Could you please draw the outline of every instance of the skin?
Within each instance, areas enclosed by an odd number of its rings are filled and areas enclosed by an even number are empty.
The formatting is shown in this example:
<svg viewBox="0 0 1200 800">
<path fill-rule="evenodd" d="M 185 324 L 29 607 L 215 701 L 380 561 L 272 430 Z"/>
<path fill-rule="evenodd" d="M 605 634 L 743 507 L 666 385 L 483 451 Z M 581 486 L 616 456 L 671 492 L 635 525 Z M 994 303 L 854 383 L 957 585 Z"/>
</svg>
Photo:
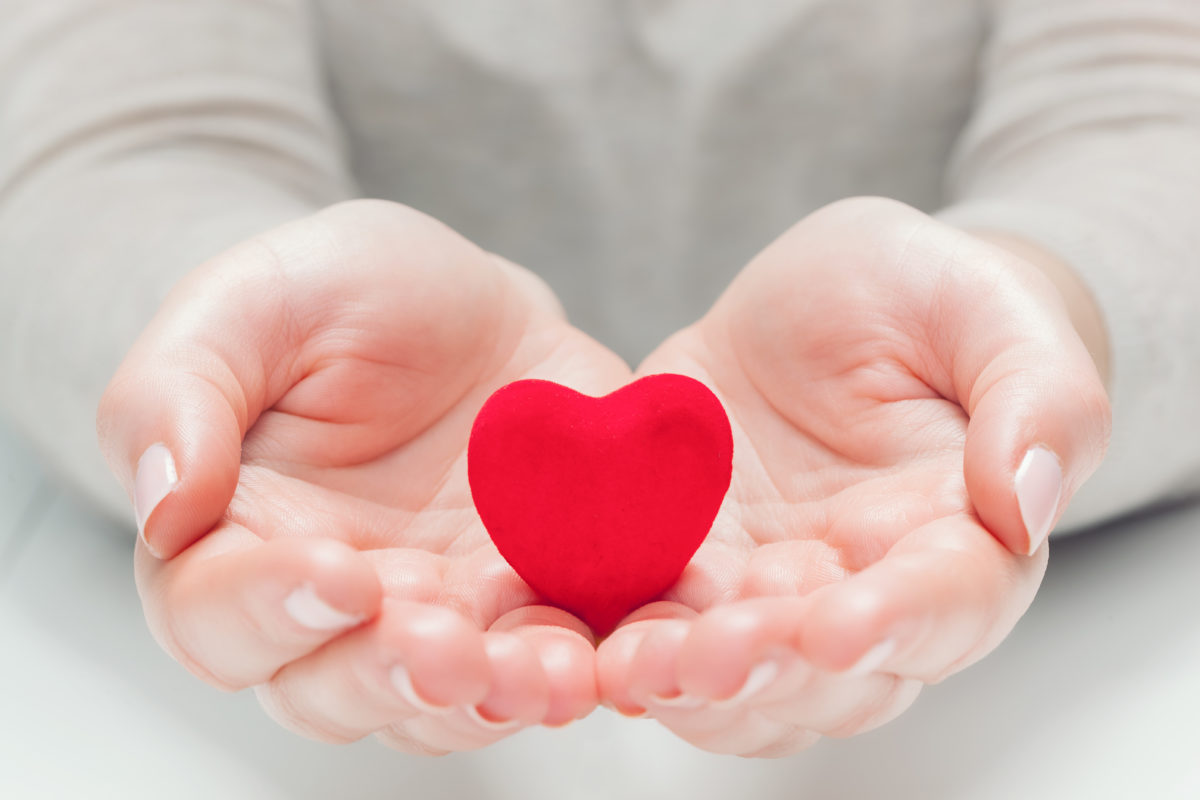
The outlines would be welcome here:
<svg viewBox="0 0 1200 800">
<path fill-rule="evenodd" d="M 752 261 L 705 317 L 663 344 L 637 372 L 683 372 L 704 381 L 723 399 L 735 430 L 734 482 L 708 539 L 665 601 L 637 611 L 598 650 L 599 678 L 606 701 L 625 714 L 650 713 L 688 742 L 715 752 L 778 757 L 808 746 L 822 735 L 848 736 L 876 727 L 909 707 L 923 684 L 934 683 L 985 656 L 1006 636 L 1031 602 L 1044 573 L 1048 549 L 1044 544 L 1028 557 L 1029 540 L 1015 505 L 1013 473 L 1031 444 L 1047 444 L 1063 461 L 1066 485 L 1058 512 L 1100 461 L 1107 437 L 1109 413 L 1103 384 L 1055 283 L 1031 263 L 894 202 L 866 199 L 836 203 L 801 222 Z M 756 666 L 770 662 L 779 674 L 756 693 L 732 703 Z M 878 646 L 885 659 L 853 669 Z"/>
<path fill-rule="evenodd" d="M 137 582 L 151 629 L 162 646 L 199 678 L 227 690 L 254 687 L 265 710 L 286 728 L 323 741 L 344 742 L 374 734 L 384 743 L 409 752 L 432 754 L 480 747 L 528 724 L 561 725 L 591 712 L 597 701 L 592 634 L 576 617 L 541 604 L 498 554 L 473 510 L 466 478 L 466 445 L 474 414 L 492 390 L 518 378 L 546 378 L 602 395 L 629 381 L 629 369 L 620 359 L 569 325 L 550 291 L 530 273 L 484 252 L 436 221 L 397 204 L 357 200 L 276 229 L 207 263 L 176 289 L 114 377 L 98 411 L 102 443 L 111 463 L 130 487 L 138 455 L 154 442 L 165 442 L 175 459 L 181 482 L 150 515 L 136 557 Z M 308 630 L 285 614 L 284 597 L 307 583 L 335 609 L 365 618 L 363 625 L 341 630 Z M 389 681 L 395 664 L 405 665 L 416 693 L 436 712 L 407 701 Z M 479 722 L 469 708 L 491 721 L 516 722 L 502 731 Z"/>
<path fill-rule="evenodd" d="M 890 720 L 911 703 L 920 687 L 963 668 L 996 647 L 1028 606 L 1045 570 L 1047 547 L 1031 548 L 1013 489 L 1013 476 L 1029 446 L 1046 445 L 1064 467 L 1061 509 L 1102 458 L 1110 416 L 1103 384 L 1086 342 L 1073 324 L 1077 301 L 1028 256 L 948 228 L 897 202 L 854 198 L 805 218 L 752 261 L 705 317 L 665 342 L 635 373 L 680 372 L 706 382 L 726 405 L 735 433 L 734 480 L 712 532 L 678 583 L 661 601 L 636 611 L 599 647 L 584 625 L 563 611 L 542 606 L 496 552 L 473 511 L 466 482 L 465 449 L 473 414 L 496 387 L 523 377 L 547 378 L 599 396 L 633 379 L 626 364 L 568 324 L 544 284 L 411 209 L 379 201 L 348 202 L 270 232 L 206 264 L 179 286 L 121 366 L 101 404 L 98 426 L 108 459 L 131 492 L 138 458 L 153 442 L 165 443 L 177 462 L 180 483 L 150 515 L 137 554 L 137 582 L 152 630 L 163 647 L 200 678 L 226 689 L 254 686 L 267 712 L 289 729 L 329 742 L 372 736 L 407 752 L 440 753 L 485 745 L 530 724 L 567 724 L 601 702 L 626 714 L 650 714 L 688 741 L 712 751 L 765 756 L 792 753 L 824 735 L 850 735 Z M 365 620 L 340 631 L 307 631 L 284 614 L 283 597 L 307 582 L 331 605 Z M 387 679 L 393 665 L 403 664 L 431 710 L 408 702 Z M 891 639 L 891 652 L 855 672 L 855 662 Z M 775 675 L 745 697 L 747 677 Z"/>
</svg>

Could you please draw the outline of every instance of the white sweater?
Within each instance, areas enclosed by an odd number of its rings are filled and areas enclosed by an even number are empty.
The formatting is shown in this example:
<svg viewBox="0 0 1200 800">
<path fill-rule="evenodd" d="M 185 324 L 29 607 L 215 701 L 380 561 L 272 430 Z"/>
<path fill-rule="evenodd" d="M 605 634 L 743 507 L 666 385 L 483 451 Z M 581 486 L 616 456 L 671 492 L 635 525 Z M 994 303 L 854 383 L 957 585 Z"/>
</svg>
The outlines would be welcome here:
<svg viewBox="0 0 1200 800">
<path fill-rule="evenodd" d="M 66 478 L 122 515 L 127 503 L 99 460 L 92 429 L 93 409 L 108 376 L 169 287 L 196 264 L 243 238 L 341 199 L 364 195 L 397 199 L 438 217 L 485 247 L 532 268 L 558 291 L 575 323 L 632 361 L 702 313 L 742 265 L 788 225 L 830 200 L 861 193 L 895 197 L 969 229 L 1003 230 L 1040 244 L 1082 272 L 1102 306 L 1113 343 L 1114 437 L 1107 462 L 1077 497 L 1066 527 L 1093 522 L 1200 489 L 1200 2 L 1196 0 L 571 0 L 0 0 L 0 387 L 0 408 L 36 441 Z"/>
</svg>

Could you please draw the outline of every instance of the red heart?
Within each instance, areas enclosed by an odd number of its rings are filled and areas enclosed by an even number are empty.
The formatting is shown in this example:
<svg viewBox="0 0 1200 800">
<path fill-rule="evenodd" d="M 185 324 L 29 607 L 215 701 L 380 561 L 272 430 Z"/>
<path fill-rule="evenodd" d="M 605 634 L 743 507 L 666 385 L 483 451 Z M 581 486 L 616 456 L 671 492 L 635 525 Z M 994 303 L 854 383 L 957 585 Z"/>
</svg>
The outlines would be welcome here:
<svg viewBox="0 0 1200 800">
<path fill-rule="evenodd" d="M 710 529 L 731 480 L 733 443 L 730 425 L 719 400 L 702 383 L 683 375 L 665 374 L 648 376 L 598 399 L 546 380 L 521 380 L 502 387 L 487 400 L 475 420 L 468 448 L 468 476 L 474 503 L 485 526 L 503 557 L 542 598 L 579 616 L 600 635 L 606 635 L 624 615 L 660 595 L 676 581 Z"/>
</svg>

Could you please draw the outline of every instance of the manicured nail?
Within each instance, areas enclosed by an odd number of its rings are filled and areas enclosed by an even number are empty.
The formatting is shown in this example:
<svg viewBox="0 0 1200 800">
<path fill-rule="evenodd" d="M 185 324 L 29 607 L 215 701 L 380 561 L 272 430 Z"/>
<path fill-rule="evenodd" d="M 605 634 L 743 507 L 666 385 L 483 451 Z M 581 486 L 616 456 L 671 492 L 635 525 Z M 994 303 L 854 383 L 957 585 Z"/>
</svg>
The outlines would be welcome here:
<svg viewBox="0 0 1200 800">
<path fill-rule="evenodd" d="M 1063 478 L 1061 465 L 1054 453 L 1042 446 L 1035 446 L 1028 451 L 1016 473 L 1015 490 L 1021 515 L 1029 537 L 1028 555 L 1037 551 L 1050 532 L 1058 507 L 1061 495 Z"/>
<path fill-rule="evenodd" d="M 408 671 L 403 665 L 395 665 L 390 672 L 390 679 L 397 692 L 412 706 L 423 712 L 433 714 L 443 714 L 451 709 L 449 707 L 436 705 L 420 696 L 415 689 Z"/>
<path fill-rule="evenodd" d="M 307 628 L 317 630 L 333 630 L 353 626 L 363 621 L 365 617 L 361 615 L 351 614 L 332 607 L 318 596 L 313 583 L 307 583 L 291 592 L 284 600 L 285 611 L 296 621 Z"/>
<path fill-rule="evenodd" d="M 739 705 L 747 699 L 760 692 L 776 679 L 780 672 L 780 663 L 774 659 L 768 659 L 758 664 L 751 669 L 745 682 L 739 690 L 732 696 L 723 700 L 715 700 L 711 703 L 714 708 L 727 708 Z"/>
<path fill-rule="evenodd" d="M 155 552 L 146 539 L 145 526 L 149 517 L 164 498 L 174 490 L 179 482 L 174 459 L 164 443 L 156 443 L 149 446 L 139 459 L 135 475 L 134 507 L 139 535 L 150 550 Z"/>
<path fill-rule="evenodd" d="M 645 709 L 641 709 L 637 711 L 633 711 L 621 708 L 608 700 L 602 700 L 599 705 L 628 719 L 639 719 L 649 717 L 649 712 Z"/>
<path fill-rule="evenodd" d="M 649 699 L 657 705 L 683 709 L 695 709 L 703 706 L 708 702 L 703 698 L 681 693 L 673 696 L 666 697 L 655 694 L 651 694 Z"/>
<path fill-rule="evenodd" d="M 846 671 L 847 675 L 862 676 L 875 672 L 894 652 L 898 642 L 893 638 L 887 638 L 871 648 L 852 666 Z"/>
<path fill-rule="evenodd" d="M 521 723 L 519 719 L 501 720 L 489 720 L 482 715 L 476 706 L 470 705 L 465 706 L 466 714 L 475 722 L 486 729 L 494 731 L 504 731 L 513 730 L 520 727 Z"/>
</svg>

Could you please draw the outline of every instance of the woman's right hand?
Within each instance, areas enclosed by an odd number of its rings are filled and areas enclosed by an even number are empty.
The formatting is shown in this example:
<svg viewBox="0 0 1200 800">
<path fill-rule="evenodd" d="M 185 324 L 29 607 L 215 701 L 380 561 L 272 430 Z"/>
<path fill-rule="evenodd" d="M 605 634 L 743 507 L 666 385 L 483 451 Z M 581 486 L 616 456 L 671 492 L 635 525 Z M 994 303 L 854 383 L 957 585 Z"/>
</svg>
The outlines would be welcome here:
<svg viewBox="0 0 1200 800">
<path fill-rule="evenodd" d="M 268 713 L 287 728 L 323 741 L 348 742 L 373 733 L 385 743 L 409 752 L 438 753 L 483 746 L 527 724 L 559 725 L 588 714 L 597 702 L 593 642 L 587 626 L 564 611 L 543 605 L 497 553 L 473 508 L 466 477 L 466 444 L 475 413 L 492 390 L 527 376 L 554 380 L 597 396 L 627 383 L 630 370 L 619 358 L 568 324 L 550 290 L 532 274 L 476 247 L 436 221 L 405 207 L 384 201 L 351 201 L 265 233 L 202 266 L 177 286 L 121 365 L 102 399 L 97 422 L 106 457 L 134 501 L 142 538 L 136 553 L 136 578 L 150 628 L 161 645 L 193 673 L 215 686 L 233 690 L 253 686 Z"/>
</svg>

